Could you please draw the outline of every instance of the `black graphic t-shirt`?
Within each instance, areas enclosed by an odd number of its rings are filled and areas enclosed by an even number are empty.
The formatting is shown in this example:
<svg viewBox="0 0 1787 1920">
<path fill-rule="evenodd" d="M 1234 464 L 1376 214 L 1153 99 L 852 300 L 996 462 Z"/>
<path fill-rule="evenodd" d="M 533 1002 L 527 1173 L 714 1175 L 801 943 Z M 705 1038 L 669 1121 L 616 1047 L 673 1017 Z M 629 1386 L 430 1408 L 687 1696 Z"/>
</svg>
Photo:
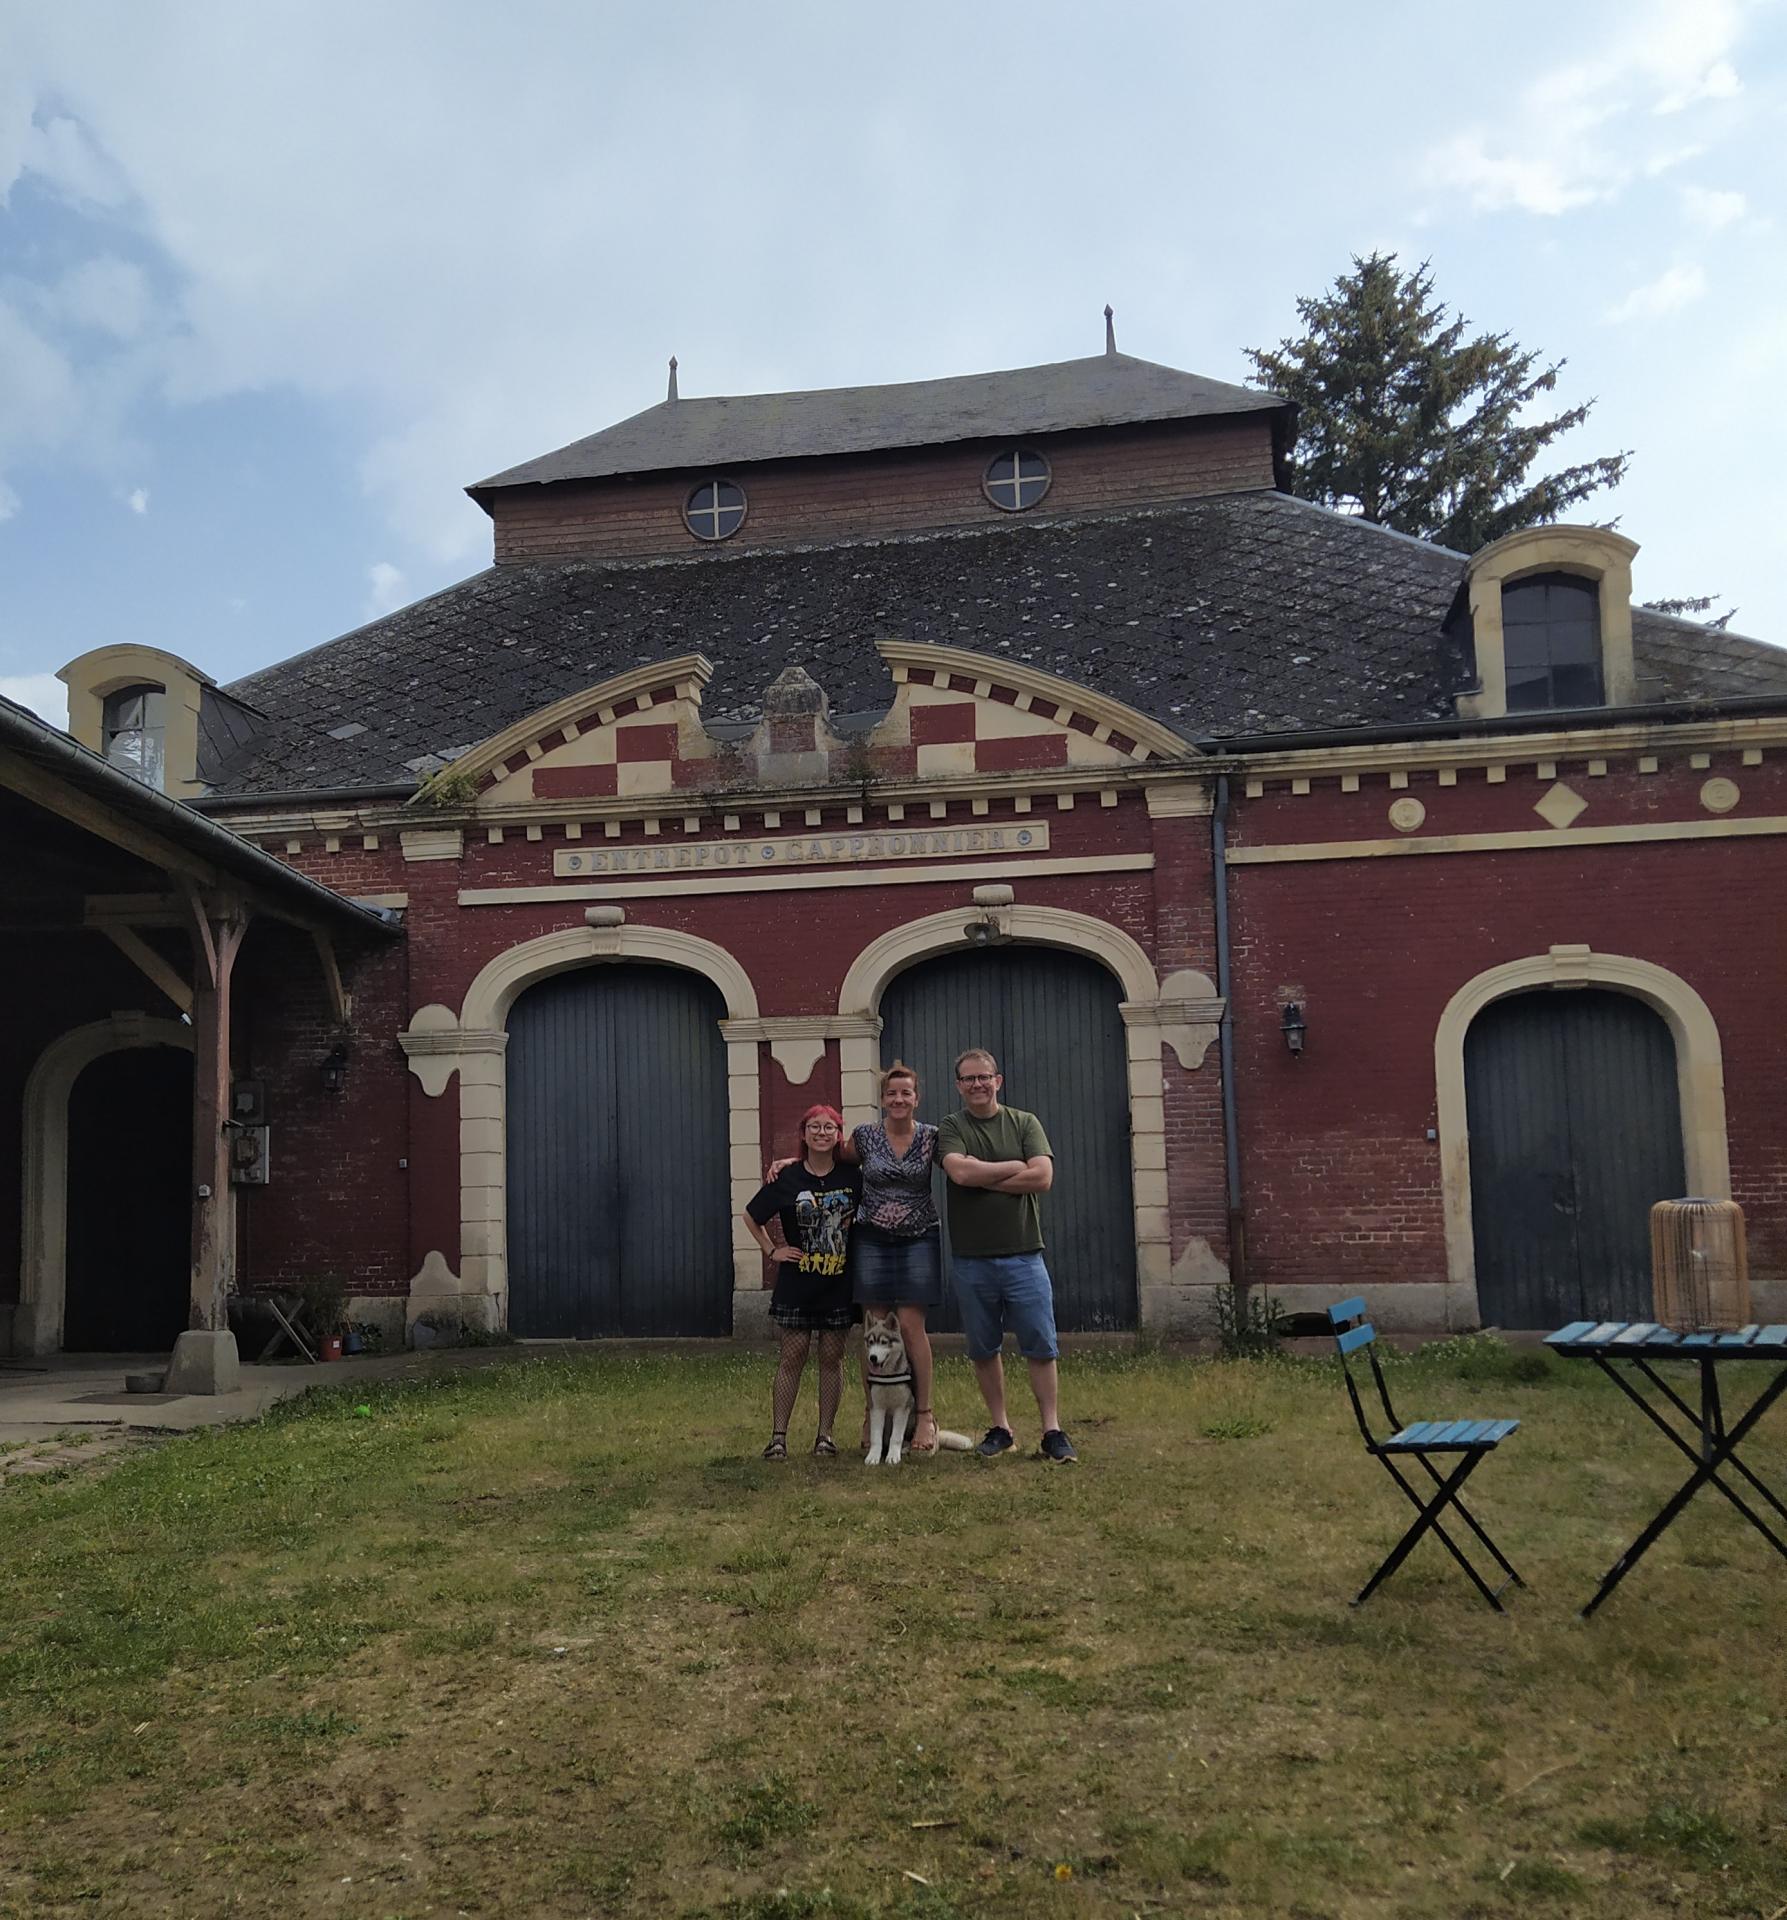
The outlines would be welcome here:
<svg viewBox="0 0 1787 1920">
<path fill-rule="evenodd" d="M 817 1175 L 797 1159 L 756 1193 L 746 1210 L 760 1227 L 778 1215 L 785 1243 L 802 1251 L 800 1263 L 780 1263 L 775 1269 L 777 1295 L 797 1303 L 817 1305 L 837 1295 L 849 1300 L 849 1232 L 861 1196 L 862 1178 L 859 1168 L 839 1162 L 825 1175 Z"/>
</svg>

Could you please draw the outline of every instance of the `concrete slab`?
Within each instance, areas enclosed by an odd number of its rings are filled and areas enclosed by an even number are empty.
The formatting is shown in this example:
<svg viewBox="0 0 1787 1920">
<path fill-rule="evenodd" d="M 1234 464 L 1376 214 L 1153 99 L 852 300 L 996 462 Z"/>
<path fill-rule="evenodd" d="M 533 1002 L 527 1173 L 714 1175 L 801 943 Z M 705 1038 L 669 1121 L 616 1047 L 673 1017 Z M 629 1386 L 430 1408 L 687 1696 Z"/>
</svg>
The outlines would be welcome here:
<svg viewBox="0 0 1787 1920">
<path fill-rule="evenodd" d="M 48 1436 L 67 1429 L 101 1428 L 183 1432 L 257 1417 L 272 1406 L 316 1386 L 410 1377 L 490 1362 L 515 1353 L 514 1347 L 407 1352 L 312 1365 L 241 1365 L 236 1391 L 184 1395 L 127 1393 L 126 1374 L 166 1369 L 167 1355 L 55 1355 L 0 1363 L 0 1442 Z"/>
</svg>

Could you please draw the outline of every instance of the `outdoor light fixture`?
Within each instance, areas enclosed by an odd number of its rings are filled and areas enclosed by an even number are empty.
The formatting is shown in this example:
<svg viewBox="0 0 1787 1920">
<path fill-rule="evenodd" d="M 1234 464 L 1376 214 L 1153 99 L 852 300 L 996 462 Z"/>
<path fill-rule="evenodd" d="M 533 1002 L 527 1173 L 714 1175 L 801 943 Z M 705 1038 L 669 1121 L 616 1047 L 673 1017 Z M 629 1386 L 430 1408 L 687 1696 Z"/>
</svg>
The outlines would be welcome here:
<svg viewBox="0 0 1787 1920">
<path fill-rule="evenodd" d="M 325 1089 L 332 1094 L 339 1093 L 343 1088 L 348 1057 L 348 1049 L 345 1043 L 339 1041 L 331 1050 L 322 1063 L 322 1079 Z"/>
<path fill-rule="evenodd" d="M 1300 1057 L 1305 1044 L 1306 1024 L 1301 1003 L 1289 1002 L 1282 1008 L 1281 1029 L 1287 1048 L 1293 1057 Z"/>
</svg>

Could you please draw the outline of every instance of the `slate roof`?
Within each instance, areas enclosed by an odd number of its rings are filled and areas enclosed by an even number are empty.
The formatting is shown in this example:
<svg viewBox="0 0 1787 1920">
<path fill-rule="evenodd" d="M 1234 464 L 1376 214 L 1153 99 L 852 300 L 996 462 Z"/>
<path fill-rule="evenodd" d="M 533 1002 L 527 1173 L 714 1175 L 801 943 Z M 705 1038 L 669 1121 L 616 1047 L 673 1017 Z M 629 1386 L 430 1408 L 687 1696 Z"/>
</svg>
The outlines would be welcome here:
<svg viewBox="0 0 1787 1920">
<path fill-rule="evenodd" d="M 725 468 L 759 461 L 1028 435 L 1142 422 L 1289 409 L 1278 396 L 1209 379 L 1123 354 L 1111 353 L 1028 368 L 907 383 L 774 394 L 668 400 L 585 438 L 468 487 L 471 495 L 513 486 L 687 468 Z"/>
<path fill-rule="evenodd" d="M 646 661 L 700 652 L 716 665 L 703 710 L 710 723 L 754 718 L 762 691 L 787 664 L 800 663 L 827 692 L 836 716 L 884 711 L 893 689 L 872 642 L 882 636 L 944 644 L 1023 662 L 1134 705 L 1193 740 L 1449 720 L 1466 671 L 1459 641 L 1443 632 L 1461 580 L 1464 557 L 1274 492 L 1256 490 L 1130 513 L 815 548 L 714 553 L 650 562 L 541 563 L 496 567 L 330 643 L 235 682 L 227 691 L 270 716 L 272 725 L 222 773 L 221 795 L 411 786 L 420 773 L 546 705 Z M 1787 651 L 1641 611 L 1634 623 L 1641 700 L 1787 695 Z"/>
</svg>

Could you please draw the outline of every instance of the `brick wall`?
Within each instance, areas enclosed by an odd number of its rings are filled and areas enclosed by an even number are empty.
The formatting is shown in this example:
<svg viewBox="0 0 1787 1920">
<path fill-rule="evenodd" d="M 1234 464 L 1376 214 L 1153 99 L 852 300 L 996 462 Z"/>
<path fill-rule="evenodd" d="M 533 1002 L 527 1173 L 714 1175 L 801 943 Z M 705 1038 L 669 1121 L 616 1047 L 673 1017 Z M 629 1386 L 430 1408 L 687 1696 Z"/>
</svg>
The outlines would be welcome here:
<svg viewBox="0 0 1787 1920">
<path fill-rule="evenodd" d="M 1571 943 L 1650 962 L 1680 976 L 1708 1002 L 1722 1039 L 1734 1196 L 1746 1210 L 1753 1277 L 1787 1280 L 1787 1142 L 1778 1123 L 1782 1051 L 1777 1006 L 1787 935 L 1779 840 L 1759 837 L 1243 866 L 1232 869 L 1236 1068 L 1252 1280 L 1348 1289 L 1446 1278 L 1439 1149 L 1425 1134 L 1436 1125 L 1434 1034 L 1451 995 L 1485 969 Z M 1787 812 L 1787 780 L 1777 766 L 1692 768 L 1681 755 L 1649 776 L 1628 765 L 1591 779 L 1578 767 L 1558 770 L 1594 804 L 1581 823 L 1707 817 L 1695 802 L 1700 783 L 1722 770 L 1741 782 L 1745 811 Z M 1236 806 L 1238 845 L 1394 836 L 1384 820 L 1391 793 L 1380 775 L 1349 796 L 1330 781 L 1306 796 L 1272 795 Z M 1451 832 L 1542 830 L 1531 809 L 1552 783 L 1529 769 L 1491 787 L 1478 772 L 1443 790 L 1417 774 L 1409 786 Z M 1293 1060 L 1278 1029 L 1286 999 L 1301 1001 L 1309 1029 L 1305 1054 Z"/>
<path fill-rule="evenodd" d="M 1019 517 L 995 509 L 981 491 L 986 464 L 1008 441 L 766 463 L 727 471 L 746 492 L 750 509 L 740 532 L 718 545 L 728 549 L 831 541 L 1156 504 L 1194 495 L 1273 486 L 1271 430 L 1267 415 L 1236 419 L 1108 429 L 1038 437 L 1028 442 L 1050 459 L 1053 485 L 1041 506 Z M 685 555 L 704 547 L 683 524 L 682 509 L 690 488 L 708 476 L 703 472 L 514 488 L 490 498 L 497 563 L 577 557 Z"/>
<path fill-rule="evenodd" d="M 411 1273 L 406 1171 L 398 1164 L 409 1156 L 408 1071 L 394 1036 L 407 1023 L 405 946 L 397 941 L 338 955 L 353 1002 L 352 1037 L 342 1090 L 332 1093 L 323 1086 L 322 1063 L 339 1038 L 316 955 L 307 934 L 264 920 L 251 929 L 237 962 L 233 1040 L 234 1072 L 262 1080 L 271 1132 L 271 1178 L 267 1186 L 237 1188 L 238 1276 L 244 1290 L 290 1287 L 331 1275 L 351 1294 L 402 1293 Z"/>
</svg>

